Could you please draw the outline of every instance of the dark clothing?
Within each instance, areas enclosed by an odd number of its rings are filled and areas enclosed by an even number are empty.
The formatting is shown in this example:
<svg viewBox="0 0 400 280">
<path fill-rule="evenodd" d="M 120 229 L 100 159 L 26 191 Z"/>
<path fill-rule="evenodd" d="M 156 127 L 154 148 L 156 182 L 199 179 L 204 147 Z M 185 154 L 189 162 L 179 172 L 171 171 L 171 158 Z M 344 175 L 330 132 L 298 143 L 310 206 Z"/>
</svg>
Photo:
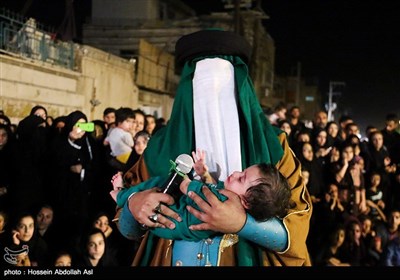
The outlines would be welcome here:
<svg viewBox="0 0 400 280">
<path fill-rule="evenodd" d="M 382 262 L 383 265 L 388 266 L 395 266 L 400 267 L 400 237 L 396 237 L 396 238 L 390 241 L 388 245 L 385 249 L 383 253 L 381 258 Z"/>
<path fill-rule="evenodd" d="M 81 138 L 72 142 L 69 138 L 69 134 L 78 120 L 82 118 L 86 120 L 86 116 L 78 110 L 67 116 L 65 128 L 62 134 L 56 139 L 52 149 L 52 153 L 54 157 L 53 183 L 55 202 L 55 208 L 59 218 L 60 225 L 64 229 L 60 231 L 65 234 L 66 241 L 72 237 L 73 243 L 77 244 L 80 235 L 87 225 L 89 216 L 91 215 L 89 204 L 90 194 L 94 187 L 94 181 L 97 175 L 99 160 L 96 152 L 94 139 L 87 133 Z M 79 164 L 82 166 L 82 171 L 79 173 L 72 172 L 71 167 Z"/>
<path fill-rule="evenodd" d="M 384 129 L 380 132 L 382 132 L 385 147 L 387 147 L 387 149 L 393 163 L 399 164 L 400 162 L 400 135 L 399 133 L 395 131 L 389 132 Z"/>
<path fill-rule="evenodd" d="M 364 244 L 361 239 L 359 246 L 354 242 L 345 242 L 341 248 L 340 246 L 340 251 L 339 255 L 341 260 L 344 262 L 348 263 L 352 266 L 365 266 L 367 262 L 367 250 L 365 244 Z M 347 235 L 346 238 L 348 238 Z"/>
<path fill-rule="evenodd" d="M 10 194 L 12 202 L 13 213 L 19 213 L 25 211 L 34 212 L 39 205 L 43 204 L 45 199 L 44 188 L 45 182 L 44 178 L 47 173 L 48 159 L 48 144 L 47 142 L 48 132 L 47 128 L 42 126 L 44 122 L 43 118 L 33 115 L 25 118 L 19 123 L 17 133 L 18 137 L 13 155 L 15 162 L 14 168 L 15 172 L 13 182 L 10 189 Z"/>
<path fill-rule="evenodd" d="M 7 143 L 0 151 L 0 188 L 6 187 L 7 193 L 0 195 L 0 211 L 4 210 L 8 213 L 12 205 L 10 195 L 10 187 L 12 184 L 12 182 L 15 178 L 15 164 L 12 145 L 11 143 Z"/>
</svg>

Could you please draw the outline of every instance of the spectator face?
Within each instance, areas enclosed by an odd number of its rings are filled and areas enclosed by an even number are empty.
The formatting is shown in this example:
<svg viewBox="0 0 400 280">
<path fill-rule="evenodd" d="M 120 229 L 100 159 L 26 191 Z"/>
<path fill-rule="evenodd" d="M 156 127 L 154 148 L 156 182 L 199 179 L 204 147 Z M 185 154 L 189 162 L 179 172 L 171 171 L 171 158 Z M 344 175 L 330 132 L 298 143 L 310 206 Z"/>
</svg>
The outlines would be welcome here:
<svg viewBox="0 0 400 280">
<path fill-rule="evenodd" d="M 358 136 L 354 134 L 355 135 L 349 135 L 350 143 L 355 144 L 360 144 L 360 140 Z"/>
<path fill-rule="evenodd" d="M 298 140 L 298 142 L 308 142 L 306 143 L 310 142 L 310 138 L 309 134 L 305 133 L 300 133 L 302 134 L 299 134 L 297 138 Z"/>
<path fill-rule="evenodd" d="M 328 121 L 328 117 L 326 113 L 324 112 L 318 112 L 315 116 L 314 122 L 317 128 L 318 127 L 324 128 L 326 125 Z"/>
<path fill-rule="evenodd" d="M 18 233 L 18 239 L 20 239 L 22 241 L 27 242 L 32 238 L 34 231 L 34 221 L 32 217 L 28 216 L 26 216 L 21 219 L 18 224 L 16 230 Z"/>
<path fill-rule="evenodd" d="M 334 138 L 337 137 L 339 129 L 338 125 L 336 123 L 332 123 L 328 128 L 328 134 Z"/>
<path fill-rule="evenodd" d="M 357 125 L 353 124 L 354 125 L 350 125 L 348 128 L 347 135 L 348 138 L 351 135 L 359 135 L 359 129 Z"/>
<path fill-rule="evenodd" d="M 277 113 L 278 119 L 283 120 L 281 119 L 286 119 L 286 115 L 287 109 L 284 108 L 284 109 L 279 110 Z"/>
<path fill-rule="evenodd" d="M 367 129 L 366 131 L 366 135 L 368 138 L 372 135 L 371 134 L 378 131 L 378 128 L 374 127 L 371 127 Z"/>
<path fill-rule="evenodd" d="M 355 240 L 359 240 L 361 237 L 361 229 L 359 225 L 357 224 L 353 224 L 352 227 L 352 231 L 354 239 Z"/>
<path fill-rule="evenodd" d="M 342 152 L 342 157 L 348 161 L 351 161 L 354 157 L 354 151 L 352 147 L 348 146 L 347 147 L 346 146 Z"/>
<path fill-rule="evenodd" d="M 340 231 L 339 229 L 337 244 L 339 247 L 344 243 L 345 237 L 345 230 L 341 229 Z"/>
<path fill-rule="evenodd" d="M 10 125 L 4 118 L 0 118 L 0 124 L 9 125 Z"/>
<path fill-rule="evenodd" d="M 46 230 L 51 224 L 53 220 L 53 210 L 49 208 L 43 207 L 39 212 L 36 217 L 37 227 L 40 230 Z"/>
<path fill-rule="evenodd" d="M 58 132 L 61 132 L 62 130 L 65 126 L 65 122 L 63 121 L 58 121 L 55 126 Z"/>
<path fill-rule="evenodd" d="M 304 158 L 308 161 L 312 161 L 313 159 L 313 151 L 312 146 L 308 143 L 307 143 L 303 145 L 302 152 Z"/>
<path fill-rule="evenodd" d="M 329 187 L 329 193 L 332 198 L 338 198 L 338 194 L 339 194 L 338 188 L 335 184 L 331 184 Z"/>
<path fill-rule="evenodd" d="M 364 234 L 367 234 L 371 232 L 372 225 L 372 221 L 369 219 L 365 219 L 362 223 L 362 230 Z"/>
<path fill-rule="evenodd" d="M 331 162 L 335 162 L 339 160 L 340 158 L 340 152 L 338 148 L 337 147 L 333 147 L 331 151 Z"/>
<path fill-rule="evenodd" d="M 291 131 L 291 128 L 289 123 L 285 122 L 281 125 L 280 129 L 286 132 L 287 135 L 290 135 Z"/>
<path fill-rule="evenodd" d="M 299 118 L 300 116 L 300 109 L 298 108 L 293 108 L 290 113 L 292 118 Z"/>
<path fill-rule="evenodd" d="M 316 143 L 321 147 L 323 147 L 325 144 L 327 140 L 327 132 L 324 130 L 323 130 L 319 132 L 316 138 Z"/>
<path fill-rule="evenodd" d="M 141 114 L 135 114 L 136 130 L 136 132 L 142 131 L 144 128 L 145 119 L 143 115 Z"/>
<path fill-rule="evenodd" d="M 34 112 L 34 115 L 38 116 L 45 120 L 46 122 L 47 116 L 46 111 L 40 108 L 38 109 Z"/>
<path fill-rule="evenodd" d="M 109 224 L 109 220 L 107 216 L 100 216 L 94 223 L 94 227 L 98 228 L 99 229 L 104 233 L 107 231 Z"/>
<path fill-rule="evenodd" d="M 398 229 L 400 225 L 400 212 L 398 211 L 395 211 L 391 212 L 391 213 L 389 217 L 389 225 L 393 227 Z"/>
<path fill-rule="evenodd" d="M 6 130 L 2 128 L 0 130 L 0 150 L 7 144 L 8 140 L 8 134 Z"/>
<path fill-rule="evenodd" d="M 146 128 L 147 132 L 151 134 L 153 131 L 156 125 L 156 121 L 154 117 L 150 116 L 147 116 L 146 119 L 147 123 L 147 127 Z"/>
<path fill-rule="evenodd" d="M 363 158 L 361 157 L 357 160 L 357 164 L 359 165 L 361 171 L 364 171 L 365 167 L 365 162 Z M 358 147 L 357 145 L 356 149 Z"/>
<path fill-rule="evenodd" d="M 347 125 L 354 122 L 353 121 L 352 119 L 348 119 L 340 123 L 340 125 L 342 129 L 343 131 Z"/>
<path fill-rule="evenodd" d="M 371 185 L 374 186 L 378 186 L 380 184 L 381 178 L 379 174 L 373 174 L 371 177 Z"/>
<path fill-rule="evenodd" d="M 385 129 L 386 127 L 386 131 L 391 132 L 395 130 L 397 128 L 398 124 L 396 124 L 396 122 L 392 120 L 388 120 L 390 121 L 386 121 L 385 125 L 386 123 Z"/>
<path fill-rule="evenodd" d="M 58 257 L 57 258 L 55 261 L 55 266 L 58 267 L 70 267 L 72 263 L 72 261 L 71 256 L 67 254 L 63 254 Z"/>
<path fill-rule="evenodd" d="M 383 146 L 383 138 L 382 134 L 379 133 L 375 133 L 372 137 L 371 139 L 372 143 L 376 150 L 380 150 Z"/>
<path fill-rule="evenodd" d="M 136 152 L 138 155 L 142 155 L 147 146 L 148 142 L 148 138 L 146 136 L 142 136 L 142 135 L 138 137 L 135 140 L 134 148 Z"/>
<path fill-rule="evenodd" d="M 107 115 L 103 116 L 103 121 L 108 125 L 115 122 L 115 113 L 113 112 L 108 113 Z"/>
<path fill-rule="evenodd" d="M 104 254 L 105 250 L 105 241 L 102 234 L 100 233 L 96 233 L 92 235 L 91 235 L 88 242 L 87 247 L 88 254 L 91 259 L 99 260 Z"/>
</svg>

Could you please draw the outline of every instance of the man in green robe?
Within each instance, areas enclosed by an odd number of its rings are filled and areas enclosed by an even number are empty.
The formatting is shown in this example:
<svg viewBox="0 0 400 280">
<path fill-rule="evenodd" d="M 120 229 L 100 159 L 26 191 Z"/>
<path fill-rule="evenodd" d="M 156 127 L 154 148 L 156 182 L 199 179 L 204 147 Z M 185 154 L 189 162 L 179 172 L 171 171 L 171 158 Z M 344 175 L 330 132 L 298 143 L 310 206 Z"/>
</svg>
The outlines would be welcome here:
<svg viewBox="0 0 400 280">
<path fill-rule="evenodd" d="M 131 239 L 143 237 L 133 265 L 200 266 L 228 266 L 311 265 L 306 243 L 312 209 L 310 198 L 301 176 L 301 166 L 289 147 L 285 133 L 271 126 L 266 118 L 254 92 L 253 86 L 248 74 L 247 64 L 250 52 L 250 46 L 243 38 L 234 33 L 218 30 L 204 30 L 184 36 L 176 43 L 176 59 L 183 69 L 171 116 L 166 127 L 158 131 L 151 139 L 142 157 L 125 175 L 125 180 L 134 185 L 155 176 L 166 176 L 169 171 L 169 161 L 184 153 L 189 154 L 198 148 L 205 150 L 209 156 L 210 173 L 219 180 L 224 180 L 228 174 L 262 162 L 275 164 L 291 185 L 292 199 L 296 204 L 283 219 L 274 218 L 262 223 L 257 222 L 242 208 L 239 197 L 228 191 L 220 191 L 229 199 L 222 204 L 207 188 L 203 192 L 207 199 L 207 203 L 194 193 L 190 196 L 202 211 L 189 207 L 189 211 L 204 223 L 191 227 L 191 230 L 212 230 L 222 233 L 216 237 L 198 241 L 168 240 L 156 237 L 150 232 L 141 230 L 140 225 L 174 227 L 173 223 L 167 217 L 180 221 L 177 214 L 166 206 L 174 204 L 171 196 L 159 192 L 155 189 L 139 192 L 130 197 L 119 214 L 119 227 L 122 234 Z"/>
</svg>

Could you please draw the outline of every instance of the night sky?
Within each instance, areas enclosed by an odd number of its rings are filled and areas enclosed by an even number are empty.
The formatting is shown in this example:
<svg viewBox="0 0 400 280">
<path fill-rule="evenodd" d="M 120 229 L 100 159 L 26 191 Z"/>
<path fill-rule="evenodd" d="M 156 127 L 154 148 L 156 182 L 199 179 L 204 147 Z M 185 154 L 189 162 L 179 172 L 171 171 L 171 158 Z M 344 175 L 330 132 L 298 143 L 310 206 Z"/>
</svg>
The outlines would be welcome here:
<svg viewBox="0 0 400 280">
<path fill-rule="evenodd" d="M 266 29 L 275 41 L 276 51 L 276 72 L 280 75 L 292 74 L 298 61 L 302 64 L 302 78 L 317 81 L 323 98 L 327 98 L 329 81 L 345 82 L 346 86 L 335 89 L 336 92 L 341 92 L 341 96 L 335 97 L 338 106 L 339 113 L 351 115 L 363 130 L 369 123 L 382 129 L 386 114 L 390 112 L 400 113 L 400 1 L 381 0 L 263 0 L 263 9 L 270 18 L 263 21 Z M 32 0 L 32 4 L 24 15 L 33 16 L 43 23 L 52 25 L 57 30 L 64 18 L 64 0 Z M 223 10 L 222 0 L 188 0 L 184 2 L 200 13 Z M 78 28 L 90 13 L 90 0 L 74 0 L 76 21 Z M 0 5 L 19 12 L 28 1 L 16 0 L 2 0 Z M 78 29 L 78 36 L 82 33 Z"/>
<path fill-rule="evenodd" d="M 298 61 L 302 66 L 302 77 L 308 80 L 318 81 L 319 88 L 325 100 L 329 89 L 329 81 L 338 81 L 347 83 L 345 87 L 337 87 L 333 91 L 342 93 L 333 100 L 338 104 L 338 114 L 348 114 L 360 125 L 362 134 L 369 123 L 383 129 L 386 114 L 390 112 L 397 113 L 400 117 L 400 1 L 378 0 L 365 0 L 361 1 L 345 0 L 262 0 L 262 8 L 270 18 L 263 21 L 266 29 L 275 41 L 276 51 L 276 59 L 275 66 L 277 74 L 283 75 L 292 74 Z M 199 5 L 196 3 L 212 3 L 217 1 L 191 1 L 185 1 L 189 5 Z M 224 5 L 218 5 L 218 9 L 222 9 Z"/>
</svg>

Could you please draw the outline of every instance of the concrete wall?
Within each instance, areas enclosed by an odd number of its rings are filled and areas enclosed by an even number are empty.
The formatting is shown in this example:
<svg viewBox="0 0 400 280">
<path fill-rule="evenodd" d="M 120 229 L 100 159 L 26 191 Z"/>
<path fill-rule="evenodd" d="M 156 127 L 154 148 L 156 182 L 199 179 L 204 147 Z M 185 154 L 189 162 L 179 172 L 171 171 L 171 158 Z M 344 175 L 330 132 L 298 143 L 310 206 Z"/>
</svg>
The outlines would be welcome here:
<svg viewBox="0 0 400 280">
<path fill-rule="evenodd" d="M 159 18 L 158 0 L 92 0 L 92 20 L 94 23 L 121 24 L 130 22 L 133 19 L 141 19 L 150 20 Z"/>
<path fill-rule="evenodd" d="M 85 93 L 87 99 L 84 104 L 85 111 L 90 119 L 102 119 L 102 113 L 106 107 L 111 107 L 118 108 L 122 106 L 126 107 L 130 107 L 134 109 L 138 107 L 138 89 L 134 82 L 135 65 L 127 60 L 88 46 L 81 46 L 76 53 L 77 63 L 80 67 L 81 76 L 79 77 L 78 90 Z M 101 102 L 95 107 L 90 101 Z"/>
<path fill-rule="evenodd" d="M 138 89 L 134 83 L 134 65 L 128 61 L 91 47 L 76 45 L 76 67 L 75 71 L 68 70 L 38 61 L 28 60 L 23 58 L 0 54 L 0 107 L 11 120 L 15 124 L 30 113 L 31 108 L 36 105 L 43 105 L 48 111 L 48 115 L 55 117 L 68 114 L 74 110 L 81 110 L 91 119 L 102 119 L 103 110 L 107 107 L 113 107 L 128 106 L 134 108 L 138 108 Z"/>
<path fill-rule="evenodd" d="M 13 123 L 17 123 L 23 118 L 29 114 L 32 107 L 39 104 L 47 108 L 49 115 L 56 116 L 62 115 L 77 109 L 81 109 L 85 99 L 85 94 L 82 92 L 78 93 L 77 88 L 80 74 L 73 71 L 66 70 L 61 68 L 54 68 L 46 66 L 39 62 L 33 62 L 22 59 L 4 55 L 0 55 L 0 107 L 11 120 Z"/>
</svg>

